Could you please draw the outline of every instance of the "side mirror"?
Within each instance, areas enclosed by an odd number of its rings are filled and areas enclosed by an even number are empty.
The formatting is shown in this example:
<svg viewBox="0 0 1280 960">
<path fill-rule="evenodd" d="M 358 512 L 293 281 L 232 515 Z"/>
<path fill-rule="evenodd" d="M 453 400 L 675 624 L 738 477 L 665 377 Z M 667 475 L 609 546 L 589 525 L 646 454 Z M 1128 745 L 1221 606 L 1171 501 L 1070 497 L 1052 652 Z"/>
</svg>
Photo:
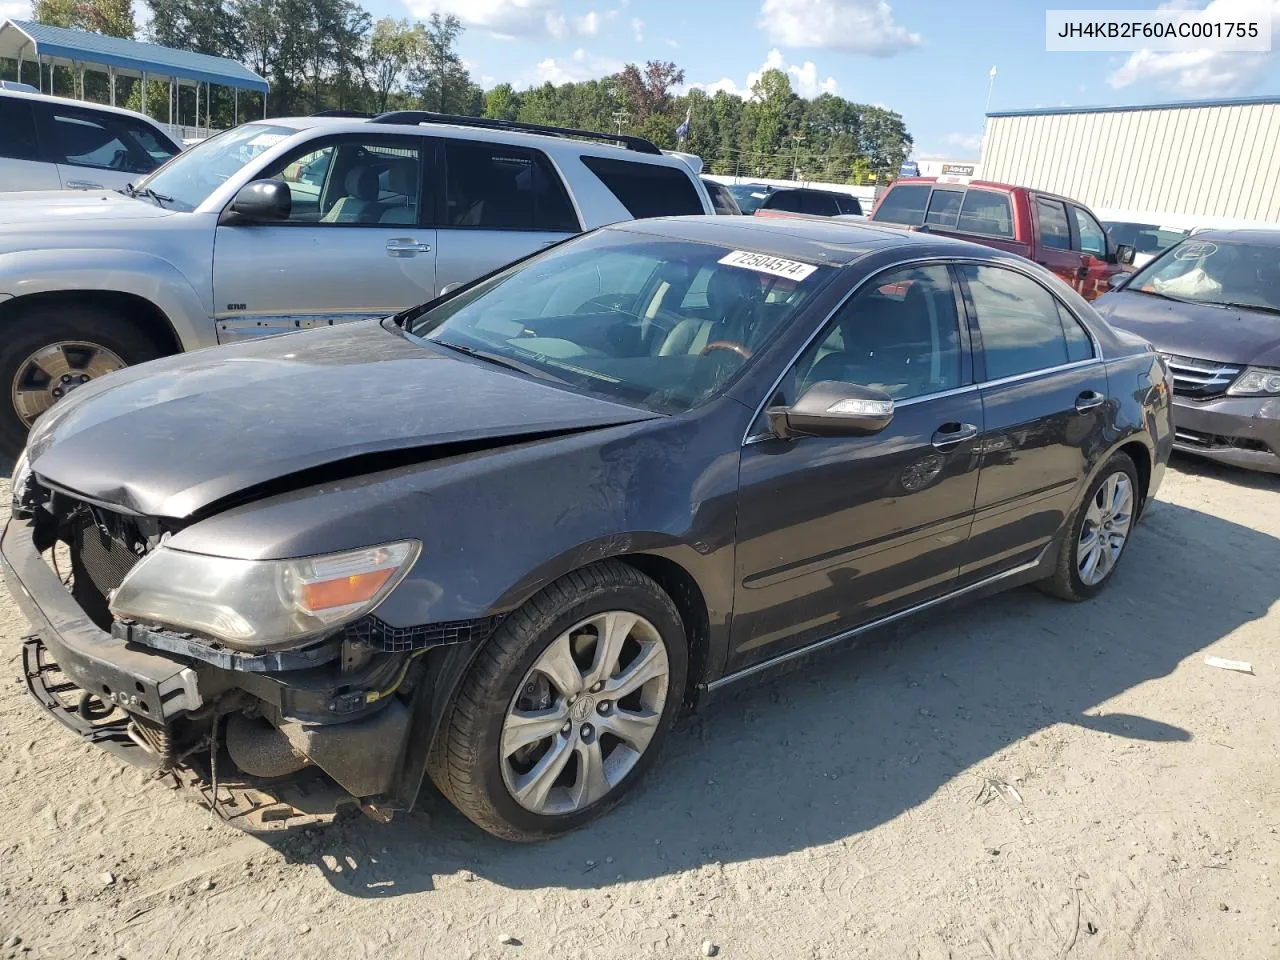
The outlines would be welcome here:
<svg viewBox="0 0 1280 960">
<path fill-rule="evenodd" d="M 1123 273 L 1116 273 L 1108 276 L 1107 281 L 1109 289 L 1114 290 L 1120 289 L 1127 281 L 1130 275 Z"/>
<path fill-rule="evenodd" d="M 291 213 L 291 192 L 286 183 L 280 180 L 258 180 L 247 184 L 239 190 L 227 209 L 221 222 L 247 221 L 252 222 L 266 222 L 287 220 Z"/>
<path fill-rule="evenodd" d="M 820 381 L 807 388 L 794 404 L 788 407 L 772 407 L 766 410 L 772 432 L 782 439 L 804 436 L 827 437 L 856 436 L 872 436 L 882 431 L 893 421 L 894 401 L 887 393 L 873 388 L 832 381 Z"/>
<path fill-rule="evenodd" d="M 1127 244 L 1121 244 L 1116 247 L 1115 256 L 1116 263 L 1123 265 L 1131 265 L 1135 257 L 1135 247 Z"/>
</svg>

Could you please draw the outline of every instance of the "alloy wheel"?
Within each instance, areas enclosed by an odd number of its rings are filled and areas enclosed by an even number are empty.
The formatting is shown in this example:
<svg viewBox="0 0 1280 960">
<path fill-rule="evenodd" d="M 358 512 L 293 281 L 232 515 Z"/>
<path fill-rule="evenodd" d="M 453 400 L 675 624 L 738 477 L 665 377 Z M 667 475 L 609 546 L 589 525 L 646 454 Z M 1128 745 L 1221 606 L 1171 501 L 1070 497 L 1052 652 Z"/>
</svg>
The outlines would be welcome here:
<svg viewBox="0 0 1280 960">
<path fill-rule="evenodd" d="M 127 365 L 116 353 L 99 344 L 82 341 L 59 341 L 36 350 L 21 363 L 11 385 L 11 400 L 13 407 L 25 426 L 30 427 L 38 417 L 68 393 L 91 380 L 123 368 Z"/>
<path fill-rule="evenodd" d="M 625 778 L 644 754 L 659 727 L 668 692 L 670 669 L 665 645 L 653 623 L 635 613 L 617 610 L 596 614 L 565 631 L 546 647 L 520 684 L 504 718 L 500 750 L 503 781 L 511 796 L 525 809 L 544 816 L 574 813 L 599 801 Z"/>
<path fill-rule="evenodd" d="M 1089 503 L 1078 542 L 1076 556 L 1077 569 L 1081 582 L 1088 586 L 1095 586 L 1107 578 L 1115 567 L 1124 548 L 1132 525 L 1134 501 L 1133 486 L 1128 476 L 1121 470 L 1108 476 Z"/>
</svg>

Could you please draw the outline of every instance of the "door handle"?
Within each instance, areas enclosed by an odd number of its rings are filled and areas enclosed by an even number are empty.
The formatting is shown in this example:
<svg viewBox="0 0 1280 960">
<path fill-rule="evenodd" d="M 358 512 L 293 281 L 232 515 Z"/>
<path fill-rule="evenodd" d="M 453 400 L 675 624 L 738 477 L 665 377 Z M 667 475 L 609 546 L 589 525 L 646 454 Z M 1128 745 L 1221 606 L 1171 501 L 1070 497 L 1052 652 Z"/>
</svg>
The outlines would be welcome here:
<svg viewBox="0 0 1280 960">
<path fill-rule="evenodd" d="M 1080 394 L 1077 399 L 1075 405 L 1076 412 L 1083 414 L 1100 406 L 1105 402 L 1105 397 L 1101 394 L 1095 391 L 1085 391 Z"/>
<path fill-rule="evenodd" d="M 103 185 L 95 182 L 80 180 L 70 180 L 65 183 L 65 187 L 69 189 L 86 190 L 95 190 L 104 189 Z"/>
<path fill-rule="evenodd" d="M 429 253 L 432 249 L 431 244 L 418 242 L 411 238 L 393 238 L 386 241 L 386 249 L 390 257 L 412 257 L 420 253 Z"/>
<path fill-rule="evenodd" d="M 966 441 L 974 439 L 979 433 L 978 427 L 970 423 L 951 422 L 943 425 L 934 433 L 931 442 L 934 448 L 941 451 L 947 451 Z"/>
</svg>

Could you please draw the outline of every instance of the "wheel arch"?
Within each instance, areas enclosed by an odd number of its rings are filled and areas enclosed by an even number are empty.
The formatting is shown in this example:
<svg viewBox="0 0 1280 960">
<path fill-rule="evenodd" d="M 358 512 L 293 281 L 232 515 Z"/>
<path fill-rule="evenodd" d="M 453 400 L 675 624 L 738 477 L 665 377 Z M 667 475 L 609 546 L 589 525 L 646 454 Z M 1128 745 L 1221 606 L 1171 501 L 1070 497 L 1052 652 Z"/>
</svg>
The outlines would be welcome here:
<svg viewBox="0 0 1280 960">
<path fill-rule="evenodd" d="M 182 346 L 175 329 L 165 312 L 157 304 L 138 294 L 117 290 L 71 289 L 32 293 L 0 301 L 0 324 L 19 321 L 25 314 L 42 307 L 63 305 L 89 305 L 109 310 L 137 327 L 146 334 L 165 355 L 181 352 Z"/>
</svg>

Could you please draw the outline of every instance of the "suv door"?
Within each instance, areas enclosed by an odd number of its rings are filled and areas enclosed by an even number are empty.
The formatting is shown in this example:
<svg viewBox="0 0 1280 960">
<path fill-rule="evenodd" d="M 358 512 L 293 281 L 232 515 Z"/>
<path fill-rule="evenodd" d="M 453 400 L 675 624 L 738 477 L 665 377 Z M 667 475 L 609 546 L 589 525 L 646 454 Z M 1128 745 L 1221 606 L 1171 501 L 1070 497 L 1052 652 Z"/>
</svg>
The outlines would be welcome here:
<svg viewBox="0 0 1280 960">
<path fill-rule="evenodd" d="M 1106 231 L 1088 211 L 1075 204 L 1068 204 L 1067 208 L 1071 221 L 1075 246 L 1083 258 L 1085 274 L 1077 288 L 1086 299 L 1092 300 L 1109 290 L 1108 280 L 1110 276 L 1118 271 Z"/>
<path fill-rule="evenodd" d="M 729 669 L 739 669 L 950 591 L 964 556 L 977 488 L 977 441 L 983 424 L 981 403 L 972 379 L 962 305 L 946 265 L 891 267 L 872 278 L 831 317 L 785 374 L 769 403 L 791 403 L 809 385 L 824 380 L 878 386 L 897 400 L 893 420 L 879 436 L 778 439 L 761 419 L 741 452 L 734 609 Z"/>
<path fill-rule="evenodd" d="M 40 103 L 35 111 L 42 145 L 46 155 L 56 163 L 61 186 L 66 189 L 119 189 L 149 173 L 175 153 L 177 148 L 146 123 L 125 116 L 70 105 Z"/>
<path fill-rule="evenodd" d="M 224 217 L 216 229 L 213 270 L 214 305 L 219 341 L 387 315 L 435 297 L 435 229 L 424 225 L 422 184 L 431 180 L 426 156 L 431 139 L 413 136 L 346 134 L 314 140 L 263 172 L 262 179 L 279 178 L 288 183 L 293 201 L 290 219 L 253 224 Z"/>
<path fill-rule="evenodd" d="M 543 151 L 496 142 L 474 141 L 450 138 L 442 141 L 444 173 L 442 193 L 438 195 L 438 251 L 436 259 L 437 283 L 442 287 L 464 283 L 580 231 L 581 224 L 558 172 Z"/>
<path fill-rule="evenodd" d="M 1110 418 L 1107 374 L 1092 337 L 1072 312 L 1037 279 L 1004 266 L 968 264 L 958 267 L 973 325 L 975 363 L 985 420 L 974 523 L 969 545 L 971 555 L 961 571 L 961 582 L 971 582 L 1035 559 L 1063 524 L 1106 442 Z"/>
<path fill-rule="evenodd" d="M 0 95 L 0 142 L 0 192 L 15 191 L 60 189 L 61 183 L 56 166 L 44 157 L 41 150 L 31 101 L 16 97 Z"/>
<path fill-rule="evenodd" d="M 1065 205 L 1061 200 L 1033 194 L 1032 208 L 1036 226 L 1035 261 L 1063 279 L 1070 286 L 1079 290 L 1087 273 L 1084 258 L 1075 247 Z"/>
</svg>

